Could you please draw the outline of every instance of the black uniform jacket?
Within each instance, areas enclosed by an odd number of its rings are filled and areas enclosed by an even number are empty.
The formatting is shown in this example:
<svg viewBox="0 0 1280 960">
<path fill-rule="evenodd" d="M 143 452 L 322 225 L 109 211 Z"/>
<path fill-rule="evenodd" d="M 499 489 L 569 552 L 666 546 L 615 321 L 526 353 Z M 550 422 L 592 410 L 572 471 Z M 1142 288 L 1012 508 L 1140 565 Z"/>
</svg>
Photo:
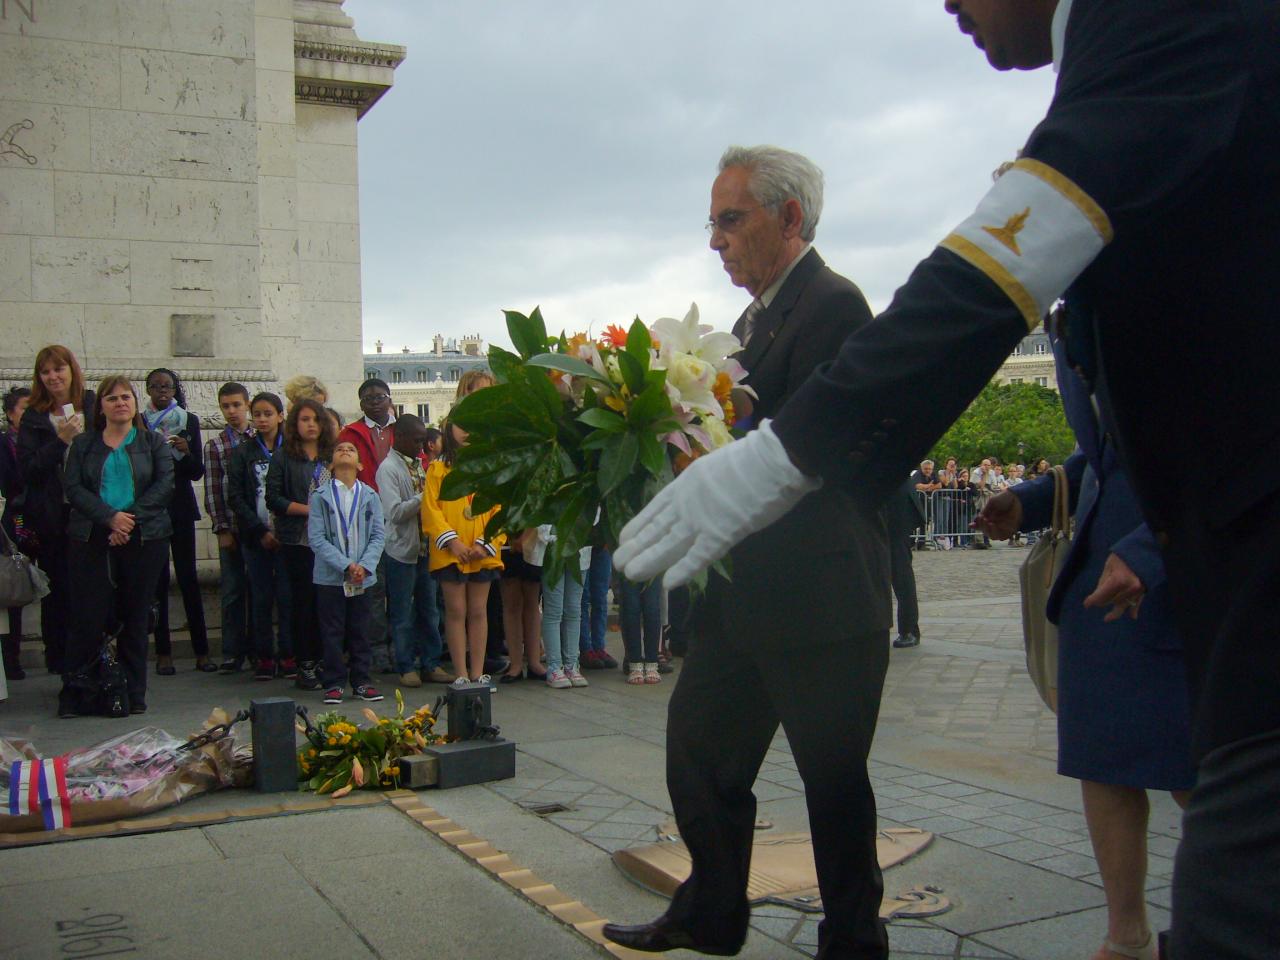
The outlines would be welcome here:
<svg viewBox="0 0 1280 960">
<path fill-rule="evenodd" d="M 1197 606 L 1222 619 L 1241 594 L 1207 592 L 1203 563 L 1232 564 L 1233 537 L 1210 535 L 1271 502 L 1280 486 L 1280 409 L 1274 401 L 1274 363 L 1280 352 L 1280 310 L 1275 281 L 1280 239 L 1280 0 L 1148 0 L 1142 3 L 1066 0 L 1067 18 L 1056 93 L 1046 116 L 1030 135 L 1018 163 L 993 186 L 973 215 L 917 267 L 885 313 L 846 341 L 835 361 L 817 373 L 779 414 L 774 427 L 795 460 L 811 472 L 858 477 L 857 489 L 873 499 L 883 496 L 954 420 L 1053 301 L 1066 294 L 1070 358 L 1090 382 L 1146 516 L 1164 547 L 1171 583 L 1187 604 L 1180 615 L 1193 681 L 1200 689 L 1196 734 L 1199 752 L 1280 726 L 1280 645 L 1273 630 L 1264 643 L 1247 630 L 1215 632 L 1191 621 Z M 1252 612 L 1279 628 L 1275 596 Z M 1212 486 L 1191 464 L 1224 465 Z"/>
<path fill-rule="evenodd" d="M 856 501 L 847 485 L 850 477 L 835 475 L 776 524 L 744 540 L 731 553 L 731 583 L 712 573 L 701 617 L 702 629 L 784 644 L 807 638 L 834 640 L 889 628 L 891 617 L 886 521 L 877 505 Z M 818 365 L 831 357 L 848 334 L 871 320 L 871 311 L 858 287 L 829 268 L 812 248 L 794 267 L 770 305 L 756 319 L 750 342 L 737 358 L 749 372 L 745 382 L 756 391 L 755 420 L 771 417 Z M 741 320 L 735 331 L 741 337 Z"/>
</svg>

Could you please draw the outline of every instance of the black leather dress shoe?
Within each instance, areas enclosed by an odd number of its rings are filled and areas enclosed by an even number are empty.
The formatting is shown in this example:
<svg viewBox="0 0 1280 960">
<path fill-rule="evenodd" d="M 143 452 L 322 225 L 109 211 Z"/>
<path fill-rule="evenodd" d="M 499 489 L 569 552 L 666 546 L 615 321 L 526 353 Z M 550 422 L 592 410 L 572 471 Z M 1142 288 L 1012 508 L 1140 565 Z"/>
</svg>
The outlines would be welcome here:
<svg viewBox="0 0 1280 960">
<path fill-rule="evenodd" d="M 892 643 L 892 646 L 896 648 L 908 648 L 917 646 L 921 643 L 919 635 L 915 634 L 899 634 Z"/>
<path fill-rule="evenodd" d="M 674 949 L 687 949 L 718 956 L 733 956 L 739 953 L 745 938 L 745 932 L 734 942 L 720 943 L 699 939 L 684 927 L 664 914 L 651 923 L 635 925 L 605 924 L 602 932 L 611 941 L 634 950 L 645 952 L 662 952 Z"/>
</svg>

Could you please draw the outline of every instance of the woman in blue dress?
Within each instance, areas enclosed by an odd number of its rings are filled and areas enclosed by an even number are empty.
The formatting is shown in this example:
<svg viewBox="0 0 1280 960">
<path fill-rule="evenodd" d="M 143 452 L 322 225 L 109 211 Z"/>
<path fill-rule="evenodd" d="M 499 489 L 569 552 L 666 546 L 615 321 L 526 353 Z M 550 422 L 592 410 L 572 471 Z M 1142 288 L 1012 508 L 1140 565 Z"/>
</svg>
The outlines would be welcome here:
<svg viewBox="0 0 1280 960">
<path fill-rule="evenodd" d="M 1108 905 L 1108 938 L 1094 960 L 1156 957 L 1155 941 L 1147 922 L 1145 903 L 1146 841 L 1149 810 L 1147 790 L 1169 790 L 1182 806 L 1196 778 L 1190 750 L 1190 704 L 1180 639 L 1176 634 L 1162 560 L 1155 537 L 1144 521 L 1105 424 L 1099 423 L 1090 393 L 1068 351 L 1067 311 L 1059 311 L 1048 323 L 1063 404 L 1079 446 L 1065 464 L 1076 531 L 1064 567 L 1051 592 L 1047 612 L 1059 628 L 1059 773 L 1081 780 L 1084 810 Z M 1023 482 L 989 501 L 976 524 L 997 539 L 1050 526 L 1055 481 L 1053 473 Z"/>
</svg>

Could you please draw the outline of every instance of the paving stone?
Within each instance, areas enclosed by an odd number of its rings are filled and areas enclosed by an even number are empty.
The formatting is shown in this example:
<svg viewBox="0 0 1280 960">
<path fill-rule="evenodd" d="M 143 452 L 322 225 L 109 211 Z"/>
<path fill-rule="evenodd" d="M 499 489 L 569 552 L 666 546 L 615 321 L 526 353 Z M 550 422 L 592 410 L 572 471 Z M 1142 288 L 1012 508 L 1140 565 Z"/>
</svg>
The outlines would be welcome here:
<svg viewBox="0 0 1280 960">
<path fill-rule="evenodd" d="M 1012 804 L 1007 805 L 1002 812 L 1006 814 L 1017 816 L 1032 820 L 1055 815 L 1063 812 L 1061 808 L 1052 807 L 1030 801 L 1019 801 Z"/>
<path fill-rule="evenodd" d="M 957 802 L 949 798 L 937 796 L 930 794 L 917 794 L 902 798 L 903 802 L 927 809 L 938 810 L 955 806 Z"/>
<path fill-rule="evenodd" d="M 937 777 L 930 774 L 920 773 L 915 773 L 910 775 L 895 778 L 897 782 L 907 786 L 922 788 L 926 788 L 943 784 L 949 782 L 943 778 Z"/>
<path fill-rule="evenodd" d="M 1037 822 L 1041 825 L 1059 827 L 1070 830 L 1074 830 L 1083 834 L 1087 834 L 1088 829 L 1086 820 L 1083 814 L 1079 812 L 1060 812 L 1053 815 L 1039 818 Z"/>
<path fill-rule="evenodd" d="M 1048 845 L 1028 840 L 1020 840 L 1012 843 L 995 846 L 987 849 L 993 853 L 1026 863 L 1032 863 L 1054 856 L 1060 855 L 1061 851 Z"/>
<path fill-rule="evenodd" d="M 1149 835 L 1147 842 L 1148 853 L 1171 859 L 1175 857 L 1179 844 L 1178 839 L 1157 835 Z"/>
<path fill-rule="evenodd" d="M 799 946 L 809 946 L 816 947 L 818 943 L 818 920 L 811 919 L 807 919 L 795 933 L 792 938 L 792 943 Z"/>
<path fill-rule="evenodd" d="M 907 804 L 897 804 L 878 811 L 879 817 L 900 823 L 913 823 L 917 820 L 938 816 L 937 812 Z"/>
<path fill-rule="evenodd" d="M 791 935 L 795 930 L 799 921 L 796 917 L 780 917 L 758 916 L 753 913 L 750 923 L 752 927 L 769 937 L 784 942 L 789 942 Z"/>
<path fill-rule="evenodd" d="M 1015 835 L 988 827 L 978 827 L 947 834 L 950 839 L 975 847 L 984 848 L 1015 841 L 1020 839 Z"/>
<path fill-rule="evenodd" d="M 977 819 L 978 824 L 1020 834 L 1025 830 L 1033 829 L 1037 826 L 1036 822 L 1024 818 L 1002 813 L 991 816 Z"/>
<path fill-rule="evenodd" d="M 590 792 L 578 799 L 577 805 L 582 807 L 623 808 L 632 802 L 632 798 L 620 794 L 610 793 Z"/>
<path fill-rule="evenodd" d="M 926 788 L 928 792 L 942 796 L 953 798 L 969 797 L 986 792 L 981 788 L 958 782 L 949 782 Z"/>
<path fill-rule="evenodd" d="M 1063 846 L 1067 844 L 1078 843 L 1082 839 L 1079 833 L 1055 827 L 1037 827 L 1020 832 L 1024 838 L 1056 846 Z"/>
<path fill-rule="evenodd" d="M 914 788 L 890 782 L 880 786 L 873 786 L 873 792 L 878 799 L 904 799 L 911 796 L 920 796 L 919 791 Z"/>
<path fill-rule="evenodd" d="M 938 834 L 949 834 L 970 829 L 974 826 L 970 822 L 944 815 L 912 821 L 913 827 Z"/>
<path fill-rule="evenodd" d="M 985 932 L 975 937 L 975 941 L 1002 949 L 1018 957 L 1033 958 L 1037 960 L 1078 960 L 1084 954 L 1096 949 L 1105 936 L 1107 924 L 1105 907 L 1083 910 Z M 1153 908 L 1149 912 L 1149 920 L 1153 929 L 1168 929 L 1168 913 L 1162 909 Z"/>
<path fill-rule="evenodd" d="M 672 818 L 668 813 L 650 808 L 637 808 L 629 807 L 611 812 L 604 818 L 607 822 L 641 824 L 652 826 L 657 826 Z"/>
<path fill-rule="evenodd" d="M 636 841 L 645 836 L 652 838 L 652 827 L 641 824 L 623 823 L 615 823 L 606 821 L 594 825 L 582 831 L 582 835 L 593 839 L 618 839 L 630 841 Z"/>
<path fill-rule="evenodd" d="M 1097 862 L 1092 858 L 1073 853 L 1063 853 L 1057 856 L 1035 861 L 1035 866 L 1067 876 L 1081 877 L 1097 871 Z"/>
<path fill-rule="evenodd" d="M 993 809 L 965 802 L 958 802 L 939 809 L 947 815 L 963 819 L 976 821 L 991 816 Z"/>
<path fill-rule="evenodd" d="M 927 926 L 901 925 L 895 921 L 887 925 L 891 954 L 895 957 L 911 953 L 935 956 L 954 957 L 958 939 L 956 935 L 945 930 Z"/>
<path fill-rule="evenodd" d="M 1146 901 L 1167 910 L 1171 910 L 1171 904 L 1172 886 L 1163 886 L 1156 889 L 1146 891 Z"/>
</svg>

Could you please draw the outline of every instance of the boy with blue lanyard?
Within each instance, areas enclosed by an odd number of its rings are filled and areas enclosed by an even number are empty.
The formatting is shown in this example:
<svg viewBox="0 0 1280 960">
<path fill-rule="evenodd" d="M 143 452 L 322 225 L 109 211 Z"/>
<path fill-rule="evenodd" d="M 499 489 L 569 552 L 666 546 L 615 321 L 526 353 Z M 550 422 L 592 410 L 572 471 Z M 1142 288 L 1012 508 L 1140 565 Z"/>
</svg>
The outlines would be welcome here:
<svg viewBox="0 0 1280 960">
<path fill-rule="evenodd" d="M 314 576 L 317 615 L 323 651 L 322 681 L 325 704 L 339 704 L 343 701 L 345 681 L 350 680 L 355 696 L 365 701 L 381 701 L 384 696 L 369 683 L 371 656 L 368 630 L 370 613 L 367 588 L 376 583 L 376 572 L 383 549 L 385 536 L 382 506 L 377 493 L 357 477 L 361 464 L 355 445 L 345 440 L 335 447 L 330 468 L 333 479 L 317 488 L 312 495 L 307 526 L 309 544 L 315 556 Z"/>
</svg>

